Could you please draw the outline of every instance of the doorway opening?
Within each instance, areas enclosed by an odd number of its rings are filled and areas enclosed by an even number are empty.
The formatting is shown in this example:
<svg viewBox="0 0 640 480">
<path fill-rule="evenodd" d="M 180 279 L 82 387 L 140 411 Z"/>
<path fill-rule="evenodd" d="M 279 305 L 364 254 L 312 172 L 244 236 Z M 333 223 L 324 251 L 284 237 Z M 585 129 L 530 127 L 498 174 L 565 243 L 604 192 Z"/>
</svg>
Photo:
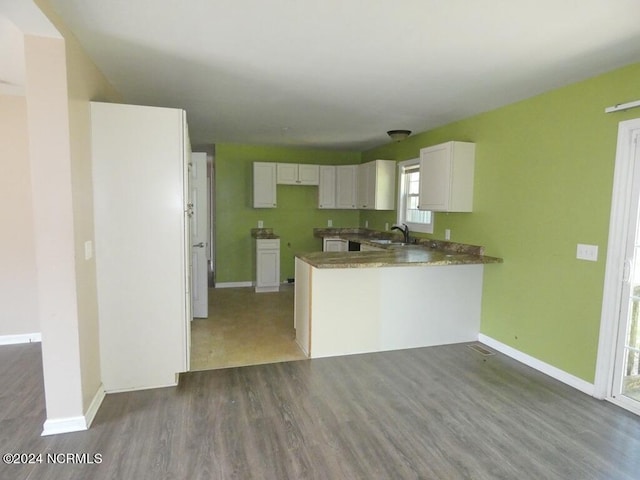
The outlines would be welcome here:
<svg viewBox="0 0 640 480">
<path fill-rule="evenodd" d="M 306 358 L 295 343 L 295 331 L 293 327 L 294 285 L 282 285 L 279 292 L 255 293 L 254 288 L 249 286 L 225 288 L 216 288 L 216 253 L 215 146 L 193 148 L 202 153 L 194 154 L 191 198 L 194 212 L 191 231 L 192 243 L 192 284 L 194 315 L 191 325 L 190 371 L 244 366 L 302 359 Z M 206 171 L 206 184 L 202 176 Z M 203 158 L 206 154 L 206 165 Z"/>
</svg>

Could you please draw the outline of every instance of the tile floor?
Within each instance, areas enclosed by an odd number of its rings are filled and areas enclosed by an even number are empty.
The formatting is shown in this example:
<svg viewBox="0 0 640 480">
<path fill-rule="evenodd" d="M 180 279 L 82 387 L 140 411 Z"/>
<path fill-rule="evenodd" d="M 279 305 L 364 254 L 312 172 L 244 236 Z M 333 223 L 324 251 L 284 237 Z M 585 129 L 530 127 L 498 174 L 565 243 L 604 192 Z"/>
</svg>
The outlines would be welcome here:
<svg viewBox="0 0 640 480">
<path fill-rule="evenodd" d="M 295 342 L 295 331 L 293 327 L 294 289 L 292 285 L 284 285 L 278 293 L 255 293 L 254 288 L 226 288 L 209 290 L 209 317 L 205 319 L 195 319 L 192 323 L 191 369 L 195 371 L 305 359 Z"/>
</svg>

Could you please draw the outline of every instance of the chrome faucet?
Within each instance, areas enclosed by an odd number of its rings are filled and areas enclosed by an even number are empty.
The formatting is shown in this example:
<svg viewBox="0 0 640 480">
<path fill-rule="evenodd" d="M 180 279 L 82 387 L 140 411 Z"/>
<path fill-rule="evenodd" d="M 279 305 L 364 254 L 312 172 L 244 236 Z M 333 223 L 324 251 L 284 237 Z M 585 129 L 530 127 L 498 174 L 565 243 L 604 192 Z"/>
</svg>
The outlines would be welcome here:
<svg viewBox="0 0 640 480">
<path fill-rule="evenodd" d="M 390 230 L 400 230 L 403 234 L 404 239 L 404 243 L 408 244 L 410 240 L 409 239 L 409 227 L 405 224 L 403 223 L 402 225 L 398 225 L 396 224 L 392 226 Z"/>
</svg>

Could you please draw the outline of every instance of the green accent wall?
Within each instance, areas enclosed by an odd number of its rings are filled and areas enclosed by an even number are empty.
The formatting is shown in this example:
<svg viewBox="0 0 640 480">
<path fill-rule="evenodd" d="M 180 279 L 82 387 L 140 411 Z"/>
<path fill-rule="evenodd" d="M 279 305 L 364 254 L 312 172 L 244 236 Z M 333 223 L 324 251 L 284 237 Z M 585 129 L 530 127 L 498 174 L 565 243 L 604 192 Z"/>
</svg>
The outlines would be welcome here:
<svg viewBox="0 0 640 480">
<path fill-rule="evenodd" d="M 436 213 L 433 238 L 444 239 L 444 229 L 450 229 L 452 241 L 484 245 L 486 254 L 503 257 L 504 264 L 485 266 L 481 331 L 492 338 L 589 382 L 594 380 L 601 311 L 618 122 L 640 116 L 640 110 L 605 114 L 604 107 L 640 99 L 640 64 L 636 64 L 411 137 L 400 143 L 388 144 L 362 154 L 362 161 L 384 158 L 403 160 L 418 156 L 420 148 L 452 140 L 476 142 L 476 160 L 473 213 Z M 360 221 L 376 228 L 395 220 L 394 214 L 362 211 Z M 599 245 L 598 262 L 589 262 L 575 259 L 577 243 Z"/>
<path fill-rule="evenodd" d="M 249 230 L 257 227 L 259 219 L 263 221 L 266 228 L 272 228 L 281 239 L 281 280 L 294 277 L 294 253 L 322 250 L 322 243 L 320 239 L 313 237 L 313 228 L 326 226 L 330 218 L 336 227 L 357 227 L 360 213 L 356 210 L 317 209 L 318 186 L 277 185 L 277 209 L 252 209 L 252 188 L 253 176 L 252 165 L 254 161 L 335 165 L 360 164 L 360 152 L 342 152 L 294 148 L 229 144 L 217 144 L 215 158 L 215 231 L 216 253 L 216 283 L 253 281 L 254 277 L 254 264 L 253 245 Z"/>
</svg>

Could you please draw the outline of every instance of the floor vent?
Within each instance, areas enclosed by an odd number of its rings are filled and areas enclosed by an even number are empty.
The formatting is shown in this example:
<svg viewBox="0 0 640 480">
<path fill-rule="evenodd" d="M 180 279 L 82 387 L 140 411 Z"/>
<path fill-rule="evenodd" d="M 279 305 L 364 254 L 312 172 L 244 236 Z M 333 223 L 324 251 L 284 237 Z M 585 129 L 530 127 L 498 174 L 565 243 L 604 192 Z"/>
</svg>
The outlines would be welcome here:
<svg viewBox="0 0 640 480">
<path fill-rule="evenodd" d="M 494 354 L 496 353 L 488 349 L 483 345 L 478 343 L 474 344 L 467 345 L 469 348 L 484 356 L 496 355 Z"/>
</svg>

